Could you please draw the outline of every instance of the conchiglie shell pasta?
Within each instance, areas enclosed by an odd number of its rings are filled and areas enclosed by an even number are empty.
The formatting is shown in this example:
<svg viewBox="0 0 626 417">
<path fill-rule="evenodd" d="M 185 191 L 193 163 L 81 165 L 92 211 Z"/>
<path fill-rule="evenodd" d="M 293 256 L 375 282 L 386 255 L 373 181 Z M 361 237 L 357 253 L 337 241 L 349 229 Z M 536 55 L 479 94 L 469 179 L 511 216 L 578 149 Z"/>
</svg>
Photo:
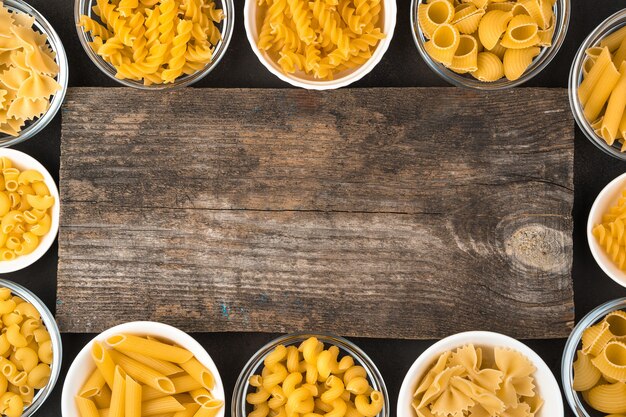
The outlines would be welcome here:
<svg viewBox="0 0 626 417">
<path fill-rule="evenodd" d="M 626 413 L 626 384 L 619 382 L 617 383 L 600 385 L 592 389 L 586 394 L 585 398 L 589 405 L 599 411 L 605 413 Z"/>
<path fill-rule="evenodd" d="M 583 353 L 593 356 L 599 355 L 608 342 L 611 340 L 612 336 L 609 329 L 609 325 L 605 321 L 588 328 L 583 332 L 582 341 Z"/>
<path fill-rule="evenodd" d="M 626 312 L 622 311 L 615 311 L 606 315 L 605 321 L 608 323 L 611 334 L 617 339 L 623 342 L 626 342 Z"/>
<path fill-rule="evenodd" d="M 495 54 L 488 52 L 482 52 L 478 54 L 477 64 L 478 68 L 475 72 L 470 73 L 478 80 L 486 82 L 493 82 L 498 80 L 504 76 L 504 70 L 502 61 Z"/>
<path fill-rule="evenodd" d="M 584 354 L 580 349 L 577 353 L 577 358 L 573 365 L 574 374 L 573 389 L 577 391 L 586 391 L 596 386 L 602 376 L 601 372 L 593 365 L 592 360 L 589 356 Z"/>
<path fill-rule="evenodd" d="M 425 49 L 434 60 L 448 66 L 452 64 L 452 61 L 460 42 L 460 33 L 456 28 L 449 24 L 445 24 L 438 27 L 431 40 L 425 43 Z"/>
<path fill-rule="evenodd" d="M 508 24 L 512 17 L 512 13 L 498 10 L 494 10 L 485 14 L 479 25 L 478 31 L 481 43 L 485 46 L 486 49 L 492 49 L 497 44 L 501 37 L 507 29 Z"/>
<path fill-rule="evenodd" d="M 601 354 L 592 360 L 593 365 L 606 377 L 619 382 L 626 382 L 626 346 L 623 342 L 613 341 L 607 344 Z"/>
<path fill-rule="evenodd" d="M 533 60 L 540 52 L 540 48 L 536 47 L 529 47 L 531 48 L 519 49 L 507 49 L 504 55 L 503 63 L 505 76 L 510 80 L 516 80 L 520 78 L 531 64 Z"/>
<path fill-rule="evenodd" d="M 501 43 L 503 47 L 514 49 L 522 49 L 538 45 L 541 42 L 538 34 L 538 25 L 529 15 L 519 15 L 512 18 L 502 39 Z"/>
<path fill-rule="evenodd" d="M 475 38 L 469 35 L 461 35 L 459 45 L 454 55 L 450 69 L 458 73 L 475 72 L 478 68 L 478 44 Z"/>
<path fill-rule="evenodd" d="M 476 9 L 470 12 L 469 13 L 467 8 L 456 14 L 453 23 L 456 28 L 463 34 L 471 34 L 475 33 L 478 29 L 480 23 L 485 13 L 484 9 Z"/>
<path fill-rule="evenodd" d="M 432 38 L 437 28 L 443 24 L 450 23 L 453 19 L 455 15 L 454 6 L 446 0 L 436 0 L 425 4 L 423 3 L 418 5 L 418 18 L 419 24 L 427 38 Z"/>
</svg>

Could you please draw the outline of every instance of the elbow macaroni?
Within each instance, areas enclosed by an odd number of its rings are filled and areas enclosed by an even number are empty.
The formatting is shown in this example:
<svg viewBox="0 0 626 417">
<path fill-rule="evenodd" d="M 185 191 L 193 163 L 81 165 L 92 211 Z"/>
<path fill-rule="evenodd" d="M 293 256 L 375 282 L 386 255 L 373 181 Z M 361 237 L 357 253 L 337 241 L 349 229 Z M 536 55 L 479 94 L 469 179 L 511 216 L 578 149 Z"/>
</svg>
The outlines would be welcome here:
<svg viewBox="0 0 626 417">
<path fill-rule="evenodd" d="M 312 337 L 301 343 L 299 347 L 278 345 L 266 358 L 261 373 L 251 377 L 249 383 L 255 389 L 247 395 L 246 401 L 253 407 L 246 417 L 289 417 L 293 416 L 314 417 L 375 417 L 381 412 L 384 406 L 383 394 L 373 389 L 367 379 L 367 371 L 361 366 L 355 365 L 354 358 L 348 355 L 341 357 L 338 346 L 330 346 L 327 350 L 317 338 Z"/>
</svg>

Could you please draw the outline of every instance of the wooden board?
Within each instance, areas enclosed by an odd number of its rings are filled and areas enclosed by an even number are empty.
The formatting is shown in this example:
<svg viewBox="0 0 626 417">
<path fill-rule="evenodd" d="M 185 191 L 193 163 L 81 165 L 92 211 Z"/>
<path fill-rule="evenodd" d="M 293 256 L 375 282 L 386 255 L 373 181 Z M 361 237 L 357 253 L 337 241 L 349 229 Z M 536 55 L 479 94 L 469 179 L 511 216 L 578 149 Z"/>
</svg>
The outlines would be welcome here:
<svg viewBox="0 0 626 417">
<path fill-rule="evenodd" d="M 522 89 L 486 94 L 452 88 L 350 89 L 323 93 L 298 90 L 187 89 L 167 94 L 109 88 L 71 88 L 63 112 L 61 173 L 62 219 L 59 242 L 58 319 L 63 332 L 97 332 L 118 323 L 139 319 L 167 322 L 188 331 L 258 331 L 263 332 L 324 331 L 353 336 L 404 338 L 437 338 L 469 329 L 495 330 L 523 338 L 566 337 L 574 321 L 572 280 L 573 128 L 565 89 Z"/>
</svg>

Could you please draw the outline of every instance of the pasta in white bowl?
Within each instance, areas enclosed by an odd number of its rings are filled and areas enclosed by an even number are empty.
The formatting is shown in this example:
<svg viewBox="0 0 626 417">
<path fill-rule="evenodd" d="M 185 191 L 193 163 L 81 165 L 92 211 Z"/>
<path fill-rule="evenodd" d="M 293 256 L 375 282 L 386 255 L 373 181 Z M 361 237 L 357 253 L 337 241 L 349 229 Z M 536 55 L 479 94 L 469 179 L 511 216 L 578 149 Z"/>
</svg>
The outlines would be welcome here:
<svg viewBox="0 0 626 417">
<path fill-rule="evenodd" d="M 45 167 L 32 157 L 24 153 L 13 149 L 3 148 L 0 152 L 0 161 L 2 172 L 1 178 L 4 182 L 13 181 L 6 179 L 20 172 L 24 174 L 21 180 L 17 177 L 15 187 L 19 188 L 25 185 L 17 183 L 30 182 L 26 186 L 30 195 L 20 194 L 22 189 L 18 189 L 14 192 L 6 192 L 6 184 L 2 184 L 5 191 L 0 192 L 0 210 L 6 213 L 0 223 L 0 241 L 7 239 L 0 249 L 0 273 L 8 273 L 22 269 L 34 263 L 46 253 L 56 238 L 59 229 L 60 209 L 60 198 L 58 189 L 54 180 Z M 11 246 L 9 229 L 14 227 L 29 229 L 29 231 L 22 234 L 24 248 L 6 251 L 7 246 Z M 33 212 L 32 208 L 24 211 L 29 206 L 28 199 L 35 204 L 41 204 L 40 209 L 48 208 L 37 212 L 42 213 L 42 219 L 26 219 L 22 217 Z M 40 193 L 45 195 L 37 196 L 32 188 L 34 184 L 35 188 L 42 187 Z M 22 195 L 26 197 L 24 204 L 19 204 L 13 197 L 21 199 Z M 10 257 L 2 257 L 4 252 L 16 252 Z M 37 232 L 33 233 L 32 227 L 39 227 L 42 233 Z M 37 176 L 29 179 L 24 176 L 30 174 Z M 6 208 L 2 207 L 5 203 L 11 205 Z M 11 163 L 11 167 L 4 166 L 5 163 Z M 16 239 L 15 246 L 19 245 Z M 28 242 L 29 248 L 25 247 Z"/>
<path fill-rule="evenodd" d="M 451 398 L 443 393 L 434 393 L 432 386 L 433 381 L 447 378 L 455 384 L 451 391 L 466 393 L 467 407 L 466 413 L 478 415 L 488 410 L 488 415 L 512 415 L 507 413 L 511 408 L 523 415 L 538 417 L 563 417 L 564 411 L 559 386 L 554 376 L 544 361 L 531 349 L 524 344 L 510 337 L 498 333 L 474 331 L 454 335 L 437 342 L 419 356 L 406 375 L 400 390 L 397 408 L 397 417 L 416 417 L 427 414 L 431 411 L 439 416 L 446 406 L 441 398 Z"/>
</svg>

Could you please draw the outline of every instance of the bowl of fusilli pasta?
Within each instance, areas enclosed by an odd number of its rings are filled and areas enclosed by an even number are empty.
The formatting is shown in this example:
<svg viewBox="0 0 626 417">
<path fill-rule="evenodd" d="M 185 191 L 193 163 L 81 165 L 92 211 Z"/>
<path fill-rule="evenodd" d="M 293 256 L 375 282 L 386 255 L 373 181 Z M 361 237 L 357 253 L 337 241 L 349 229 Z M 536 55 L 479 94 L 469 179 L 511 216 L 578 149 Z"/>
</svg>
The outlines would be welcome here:
<svg viewBox="0 0 626 417">
<path fill-rule="evenodd" d="M 356 82 L 372 71 L 382 58 L 389 46 L 395 29 L 397 8 L 395 0 L 340 0 L 336 2 L 321 0 L 246 0 L 244 8 L 245 28 L 250 45 L 260 61 L 268 70 L 282 80 L 294 86 L 308 89 L 321 90 L 340 88 Z"/>
<path fill-rule="evenodd" d="M 111 78 L 126 86 L 142 89 L 160 90 L 187 86 L 200 80 L 212 71 L 223 57 L 230 42 L 234 26 L 234 0 L 121 0 L 113 2 L 109 0 L 75 0 L 75 20 L 80 41 L 87 54 L 98 68 Z"/>
</svg>

